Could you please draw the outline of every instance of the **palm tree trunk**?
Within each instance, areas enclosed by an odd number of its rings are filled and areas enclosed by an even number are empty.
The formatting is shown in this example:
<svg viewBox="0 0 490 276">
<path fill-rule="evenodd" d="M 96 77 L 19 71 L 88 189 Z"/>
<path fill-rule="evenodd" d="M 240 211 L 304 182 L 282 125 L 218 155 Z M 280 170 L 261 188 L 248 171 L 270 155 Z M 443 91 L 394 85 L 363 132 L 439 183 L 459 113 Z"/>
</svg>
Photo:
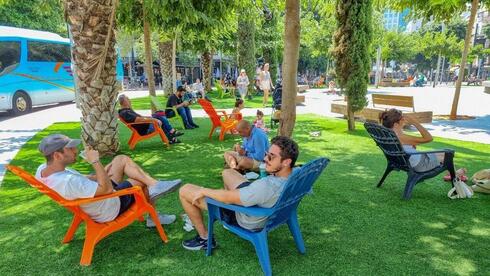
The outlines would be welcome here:
<svg viewBox="0 0 490 276">
<path fill-rule="evenodd" d="M 472 31 L 475 19 L 479 4 L 479 0 L 472 0 L 471 12 L 468 24 L 466 33 L 464 46 L 461 63 L 462 64 L 461 69 L 463 69 L 459 71 L 458 79 L 456 83 L 456 88 L 453 100 L 450 116 L 450 120 L 456 120 L 457 116 L 457 111 L 459 100 L 462 82 L 464 77 L 464 71 L 465 65 L 467 61 L 467 57 L 471 41 Z"/>
<path fill-rule="evenodd" d="M 175 36 L 172 42 L 172 81 L 173 91 L 176 91 L 177 89 L 177 85 L 176 80 L 177 80 L 176 61 L 176 38 Z"/>
<path fill-rule="evenodd" d="M 300 24 L 299 9 L 300 11 L 300 0 L 286 0 L 285 17 L 284 49 L 283 72 L 283 90 L 280 127 L 278 131 L 279 135 L 291 137 L 295 125 L 296 113 L 297 78 L 297 73 L 299 54 Z"/>
<path fill-rule="evenodd" d="M 118 94 L 118 86 L 116 76 L 116 65 L 117 57 L 115 49 L 115 27 L 114 23 L 117 0 L 97 4 L 87 1 L 66 0 L 65 5 L 66 19 L 70 27 L 71 36 L 73 41 L 72 48 L 73 63 L 77 65 L 75 69 L 75 82 L 79 97 L 82 115 L 81 122 L 81 139 L 85 145 L 90 145 L 102 155 L 114 155 L 119 149 L 117 114 L 115 105 Z M 90 16 L 85 15 L 90 10 Z"/>
<path fill-rule="evenodd" d="M 172 67 L 173 63 L 172 59 L 173 55 L 172 51 L 173 51 L 173 40 L 168 40 L 166 41 L 160 41 L 158 45 L 159 47 L 160 67 L 162 75 L 163 86 L 163 90 L 165 95 L 169 95 L 173 93 L 174 89 L 173 84 L 173 69 Z"/>
<path fill-rule="evenodd" d="M 146 14 L 145 9 L 143 4 L 144 31 L 144 37 L 145 59 L 145 67 L 146 75 L 148 80 L 148 84 L 149 92 L 150 96 L 156 96 L 155 88 L 155 84 L 153 70 L 153 63 L 151 45 L 151 28 L 149 23 L 146 19 Z M 151 107 L 152 113 L 156 111 L 156 107 L 154 105 L 151 101 Z"/>
<path fill-rule="evenodd" d="M 211 62 L 212 56 L 210 52 L 206 51 L 202 53 L 201 58 L 203 74 L 203 82 L 205 91 L 207 92 L 211 91 Z"/>
</svg>

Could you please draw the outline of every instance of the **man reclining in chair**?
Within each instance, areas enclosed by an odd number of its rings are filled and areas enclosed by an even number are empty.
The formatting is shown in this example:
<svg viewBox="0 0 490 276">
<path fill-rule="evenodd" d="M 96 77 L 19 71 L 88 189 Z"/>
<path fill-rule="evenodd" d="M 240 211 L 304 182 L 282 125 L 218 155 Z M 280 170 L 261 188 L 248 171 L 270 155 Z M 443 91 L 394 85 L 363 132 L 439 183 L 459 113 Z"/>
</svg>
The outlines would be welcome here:
<svg viewBox="0 0 490 276">
<path fill-rule="evenodd" d="M 180 186 L 181 180 L 165 181 L 157 181 L 145 172 L 128 156 L 118 155 L 108 164 L 104 167 L 99 160 L 99 152 L 88 147 L 85 150 L 85 159 L 94 167 L 95 175 L 83 175 L 67 166 L 73 164 L 77 161 L 78 151 L 77 147 L 81 141 L 77 139 L 71 139 L 64 135 L 58 134 L 53 134 L 44 138 L 39 145 L 39 150 L 45 157 L 47 162 L 39 166 L 36 173 L 36 178 L 55 191 L 65 199 L 72 200 L 83 198 L 90 198 L 111 193 L 134 186 L 141 186 L 148 201 L 152 203 L 159 197 L 175 190 Z M 134 203 L 135 199 L 133 195 L 124 195 L 117 198 L 110 198 L 87 204 L 81 206 L 82 210 L 88 214 L 95 221 L 101 223 L 112 221 L 127 210 Z M 159 214 L 159 221 L 164 224 L 169 224 L 175 221 L 175 215 L 167 215 Z M 148 227 L 155 227 L 153 220 L 148 216 L 146 223 Z M 123 180 L 126 175 L 127 179 Z"/>
<path fill-rule="evenodd" d="M 185 211 L 198 233 L 194 238 L 182 242 L 184 249 L 193 250 L 207 249 L 208 243 L 207 239 L 208 233 L 203 221 L 202 211 L 207 210 L 207 206 L 204 197 L 208 197 L 229 204 L 234 204 L 247 207 L 256 205 L 260 207 L 268 208 L 273 207 L 277 201 L 297 159 L 299 152 L 297 143 L 288 137 L 278 136 L 271 140 L 272 144 L 264 159 L 266 166 L 266 170 L 270 175 L 255 181 L 251 183 L 237 171 L 232 169 L 225 169 L 222 174 L 224 183 L 224 189 L 219 190 L 202 187 L 192 184 L 187 184 L 182 187 L 179 192 L 180 200 Z M 226 219 L 228 223 L 238 225 L 249 230 L 257 230 L 264 227 L 267 217 L 255 217 L 227 210 L 223 210 L 222 214 Z M 216 247 L 216 241 L 212 240 L 212 246 Z"/>
<path fill-rule="evenodd" d="M 243 138 L 242 145 L 236 144 L 233 149 L 233 151 L 228 151 L 224 153 L 224 158 L 227 166 L 232 169 L 241 170 L 249 170 L 258 171 L 260 162 L 263 160 L 264 156 L 269 148 L 269 143 L 267 135 L 262 129 L 256 127 L 245 120 L 240 120 L 236 126 L 236 130 Z"/>
<path fill-rule="evenodd" d="M 121 107 L 118 111 L 119 116 L 127 123 L 143 123 L 141 124 L 134 125 L 134 127 L 139 134 L 143 135 L 151 133 L 155 131 L 153 125 L 154 124 L 144 124 L 145 122 L 149 123 L 156 120 L 159 126 L 161 127 L 168 139 L 170 144 L 180 143 L 179 139 L 175 138 L 184 134 L 175 130 L 170 124 L 167 118 L 163 114 L 163 116 L 156 113 L 151 116 L 143 116 L 135 112 L 132 108 L 130 99 L 126 95 L 122 94 L 118 96 L 118 101 Z"/>
</svg>

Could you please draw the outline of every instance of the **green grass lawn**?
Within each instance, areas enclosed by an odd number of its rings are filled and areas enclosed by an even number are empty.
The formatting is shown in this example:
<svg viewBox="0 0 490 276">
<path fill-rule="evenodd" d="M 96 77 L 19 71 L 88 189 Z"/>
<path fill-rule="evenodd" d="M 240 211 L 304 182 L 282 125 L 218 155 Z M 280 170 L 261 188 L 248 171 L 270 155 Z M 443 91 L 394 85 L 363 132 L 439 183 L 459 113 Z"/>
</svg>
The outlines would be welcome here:
<svg viewBox="0 0 490 276">
<path fill-rule="evenodd" d="M 446 195 L 451 185 L 442 181 L 442 174 L 415 187 L 412 199 L 408 201 L 401 200 L 406 173 L 395 172 L 390 175 L 381 189 L 375 188 L 386 164 L 384 157 L 360 124 L 354 133 L 346 133 L 346 121 L 312 116 L 298 116 L 294 136 L 300 146 L 300 163 L 324 155 L 332 160 L 314 186 L 314 193 L 304 198 L 299 207 L 299 220 L 307 251 L 305 255 L 299 255 L 286 225 L 269 234 L 269 244 L 273 273 L 280 275 L 488 275 L 490 264 L 489 252 L 490 244 L 490 196 L 477 194 L 474 198 L 465 200 L 449 200 Z M 84 227 L 78 231 L 73 241 L 65 245 L 61 241 L 71 221 L 71 214 L 10 173 L 7 173 L 0 189 L 0 275 L 49 274 L 106 274 L 115 275 L 135 273 L 141 274 L 192 275 L 261 275 L 261 270 L 253 246 L 217 225 L 215 234 L 219 246 L 211 257 L 206 257 L 204 252 L 185 251 L 181 246 L 181 240 L 192 237 L 195 233 L 185 233 L 181 219 L 165 228 L 170 241 L 163 245 L 155 231 L 137 222 L 103 240 L 96 246 L 91 267 L 82 267 L 78 265 L 83 245 Z M 166 179 L 181 178 L 186 183 L 194 183 L 215 188 L 223 186 L 220 174 L 223 164 L 222 153 L 240 139 L 229 135 L 224 142 L 219 142 L 217 133 L 211 141 L 206 137 L 210 126 L 209 119 L 196 119 L 201 128 L 188 131 L 181 137 L 184 143 L 167 148 L 156 138 L 140 143 L 133 152 L 127 148 L 128 130 L 121 126 L 121 153 L 129 155 L 156 177 Z M 490 165 L 490 145 L 437 138 L 421 150 L 452 148 L 456 150 L 455 164 L 468 168 L 471 174 Z M 53 125 L 42 131 L 26 144 L 11 163 L 34 173 L 43 160 L 37 150 L 40 139 L 50 133 L 60 132 L 76 138 L 80 132 L 79 123 L 63 123 Z M 177 192 L 159 200 L 157 207 L 158 211 L 176 214 L 182 214 Z M 83 173 L 88 173 L 92 170 L 88 164 L 80 162 L 72 166 Z M 308 132 L 321 130 L 321 137 L 310 137 Z"/>
<path fill-rule="evenodd" d="M 235 98 L 229 96 L 222 98 L 222 99 L 218 97 L 216 91 L 209 94 L 212 101 L 213 106 L 217 109 L 230 109 L 234 108 Z M 150 106 L 151 100 L 149 96 L 145 97 L 131 99 L 133 109 L 138 110 L 149 110 Z M 262 108 L 262 97 L 254 96 L 252 100 L 245 99 L 245 108 Z M 163 106 L 165 106 L 167 102 L 167 98 L 162 95 L 159 95 L 158 98 Z M 193 109 L 201 109 L 201 106 L 197 103 L 190 106 Z M 273 97 L 269 97 L 269 103 L 270 105 Z"/>
</svg>

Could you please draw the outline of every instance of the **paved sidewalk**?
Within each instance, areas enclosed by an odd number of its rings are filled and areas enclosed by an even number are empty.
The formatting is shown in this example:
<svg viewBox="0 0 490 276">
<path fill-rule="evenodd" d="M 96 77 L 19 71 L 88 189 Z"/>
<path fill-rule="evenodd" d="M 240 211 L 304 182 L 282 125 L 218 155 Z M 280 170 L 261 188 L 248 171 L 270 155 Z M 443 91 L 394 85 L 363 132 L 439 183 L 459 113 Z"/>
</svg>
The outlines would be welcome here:
<svg viewBox="0 0 490 276">
<path fill-rule="evenodd" d="M 5 172 L 5 165 L 11 161 L 23 145 L 28 141 L 39 131 L 56 122 L 69 122 L 80 121 L 81 113 L 73 103 L 48 107 L 37 108 L 31 113 L 22 116 L 10 118 L 3 114 L 0 115 L 0 184 Z M 482 92 L 483 87 L 463 87 L 461 95 L 459 114 L 476 116 L 476 120 L 458 121 L 440 121 L 436 120 L 431 124 L 425 124 L 428 130 L 435 136 L 490 144 L 490 95 Z M 389 93 L 414 96 L 416 110 L 433 110 L 435 114 L 449 114 L 454 88 L 442 87 L 437 88 L 425 87 L 423 88 L 396 88 L 370 89 L 369 93 Z M 316 114 L 328 117 L 339 117 L 339 114 L 330 113 L 330 104 L 333 100 L 341 99 L 341 96 L 326 94 L 324 89 L 310 89 L 305 95 L 306 100 L 305 105 L 297 106 L 297 114 Z M 131 98 L 142 97 L 148 95 L 148 91 L 126 91 L 126 95 Z M 245 116 L 255 116 L 257 108 L 249 108 L 242 111 Z M 206 116 L 203 110 L 194 110 L 192 114 L 196 117 L 202 117 Z M 271 114 L 271 108 L 261 108 L 267 116 Z M 137 112 L 148 116 L 149 111 L 141 110 Z"/>
</svg>

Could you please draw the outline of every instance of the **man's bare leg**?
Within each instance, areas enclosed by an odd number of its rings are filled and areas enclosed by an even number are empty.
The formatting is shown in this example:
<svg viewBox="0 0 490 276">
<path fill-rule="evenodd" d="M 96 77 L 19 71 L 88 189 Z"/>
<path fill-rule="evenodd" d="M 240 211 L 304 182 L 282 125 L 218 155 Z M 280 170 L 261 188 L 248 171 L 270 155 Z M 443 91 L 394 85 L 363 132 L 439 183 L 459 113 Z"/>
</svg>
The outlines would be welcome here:
<svg viewBox="0 0 490 276">
<path fill-rule="evenodd" d="M 136 180 L 128 178 L 127 181 L 130 182 L 133 187 L 137 186 L 142 188 L 143 193 L 147 201 L 154 207 L 155 207 L 154 203 L 150 198 L 148 189 L 146 185 Z"/>
<path fill-rule="evenodd" d="M 233 169 L 224 169 L 222 173 L 223 180 L 224 184 L 224 188 L 228 190 L 234 190 L 242 183 L 247 181 L 247 179 L 237 171 Z"/>
<path fill-rule="evenodd" d="M 146 173 L 146 172 L 129 157 L 124 155 L 118 155 L 106 166 L 106 170 L 111 179 L 118 183 L 122 182 L 125 175 L 130 178 L 142 183 L 147 186 L 154 185 L 157 181 Z"/>
<path fill-rule="evenodd" d="M 247 157 L 243 157 L 238 163 L 237 169 L 238 168 L 240 170 L 248 170 L 252 169 L 254 164 L 254 160 Z"/>
<path fill-rule="evenodd" d="M 227 165 L 232 169 L 236 169 L 238 165 L 238 163 L 234 155 L 234 152 L 232 152 L 228 151 L 224 153 L 224 158 Z"/>
<path fill-rule="evenodd" d="M 207 209 L 206 202 L 205 204 L 204 199 L 200 199 L 198 203 L 195 205 L 192 204 L 192 201 L 195 196 L 197 192 L 202 188 L 193 184 L 186 184 L 180 188 L 179 193 L 179 197 L 183 208 L 185 212 L 189 217 L 191 221 L 199 235 L 203 239 L 207 239 L 208 235 L 207 229 L 204 225 L 202 211 Z"/>
</svg>

